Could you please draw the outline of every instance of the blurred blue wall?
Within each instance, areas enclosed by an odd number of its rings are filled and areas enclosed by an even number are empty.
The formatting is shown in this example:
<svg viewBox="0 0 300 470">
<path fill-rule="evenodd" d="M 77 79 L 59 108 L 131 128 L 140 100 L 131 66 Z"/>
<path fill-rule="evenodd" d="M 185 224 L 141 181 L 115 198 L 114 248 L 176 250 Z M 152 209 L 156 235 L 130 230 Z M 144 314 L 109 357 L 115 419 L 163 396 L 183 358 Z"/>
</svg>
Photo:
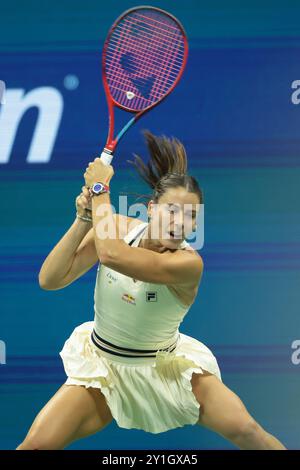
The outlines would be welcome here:
<svg viewBox="0 0 300 470">
<path fill-rule="evenodd" d="M 300 364 L 292 362 L 292 342 L 300 338 L 299 304 L 300 256 L 300 142 L 299 138 L 300 118 L 296 80 L 300 80 L 300 3 L 293 1 L 180 1 L 151 1 L 152 5 L 167 9 L 181 20 L 189 36 L 190 50 L 186 71 L 176 90 L 158 107 L 143 117 L 121 142 L 113 162 L 115 173 L 112 183 L 112 201 L 116 205 L 120 191 L 148 192 L 148 188 L 136 178 L 135 170 L 126 162 L 135 152 L 147 157 L 141 131 L 146 128 L 182 139 L 188 153 L 190 171 L 198 180 L 205 197 L 205 243 L 201 251 L 205 269 L 197 299 L 181 326 L 181 331 L 197 338 L 211 348 L 219 361 L 224 382 L 241 397 L 251 414 L 290 448 L 300 449 L 299 434 L 300 410 L 299 402 Z M 14 449 L 23 438 L 36 414 L 66 379 L 58 353 L 74 327 L 93 318 L 93 295 L 96 267 L 64 290 L 51 292 L 40 290 L 37 276 L 42 263 L 49 252 L 68 229 L 75 217 L 75 198 L 80 193 L 86 166 L 101 151 L 106 139 L 108 116 L 101 80 L 101 50 L 104 38 L 112 22 L 124 10 L 140 2 L 114 1 L 105 6 L 99 1 L 15 1 L 1 5 L 0 56 L 0 79 L 6 83 L 5 103 L 0 107 L 0 197 L 1 203 L 0 284 L 0 340 L 6 344 L 6 363 L 0 360 L 0 449 Z M 113 423 L 101 433 L 73 444 L 69 449 L 157 448 L 232 449 L 232 445 L 219 436 L 197 426 L 178 429 L 156 436 L 141 431 L 120 429 Z M 32 105 L 23 115 L 20 111 L 20 105 L 25 99 Z M 127 119 L 123 112 L 117 115 L 117 128 Z M 39 113 L 35 103 L 43 103 Z"/>
</svg>

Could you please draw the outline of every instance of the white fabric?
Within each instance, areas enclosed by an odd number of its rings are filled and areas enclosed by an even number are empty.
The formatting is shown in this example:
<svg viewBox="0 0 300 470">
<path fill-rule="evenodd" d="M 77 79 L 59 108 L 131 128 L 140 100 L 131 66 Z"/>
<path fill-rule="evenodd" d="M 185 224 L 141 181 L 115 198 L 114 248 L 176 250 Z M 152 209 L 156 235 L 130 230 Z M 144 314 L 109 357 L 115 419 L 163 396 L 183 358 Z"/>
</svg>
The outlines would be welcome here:
<svg viewBox="0 0 300 470">
<path fill-rule="evenodd" d="M 221 381 L 221 375 L 217 361 L 211 350 L 198 340 L 179 332 L 178 326 L 189 309 L 180 304 L 166 286 L 141 282 L 136 283 L 130 278 L 102 266 L 98 271 L 95 289 L 95 321 L 86 322 L 78 326 L 66 341 L 60 353 L 68 379 L 65 384 L 99 388 L 103 394 L 114 418 L 120 427 L 140 429 L 153 433 L 158 433 L 189 424 L 194 424 L 198 421 L 200 406 L 192 391 L 191 380 L 193 372 L 201 374 L 203 370 L 212 373 Z M 119 357 L 98 349 L 91 340 L 91 333 L 94 327 L 100 336 L 116 345 L 136 349 L 161 349 L 170 345 L 178 337 L 176 349 L 171 352 L 158 351 L 154 358 Z M 145 302 L 146 291 L 157 292 L 157 302 Z M 137 226 L 124 238 L 127 243 L 138 233 L 142 226 Z M 125 293 L 130 296 L 128 303 L 120 297 Z M 132 246 L 139 244 L 140 235 Z"/>
<path fill-rule="evenodd" d="M 94 293 L 95 329 L 99 336 L 114 344 L 124 347 L 130 347 L 138 349 L 158 349 L 173 342 L 178 335 L 178 328 L 189 308 L 181 304 L 179 300 L 170 291 L 166 285 L 138 281 L 102 265 L 99 265 Z M 142 223 L 129 232 L 123 240 L 127 243 L 139 234 L 131 246 L 137 246 L 148 224 Z M 147 301 L 147 292 L 155 295 L 156 301 Z"/>
</svg>

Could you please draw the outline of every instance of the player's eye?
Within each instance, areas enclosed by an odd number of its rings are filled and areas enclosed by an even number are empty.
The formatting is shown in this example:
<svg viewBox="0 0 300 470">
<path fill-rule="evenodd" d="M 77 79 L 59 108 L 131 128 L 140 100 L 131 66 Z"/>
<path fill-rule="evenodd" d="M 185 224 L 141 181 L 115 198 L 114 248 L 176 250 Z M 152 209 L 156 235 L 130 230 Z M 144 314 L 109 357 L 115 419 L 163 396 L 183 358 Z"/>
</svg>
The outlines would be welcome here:
<svg viewBox="0 0 300 470">
<path fill-rule="evenodd" d="M 178 213 L 179 209 L 175 206 L 173 205 L 172 205 L 168 206 L 168 208 L 169 212 L 174 213 Z"/>
<path fill-rule="evenodd" d="M 189 218 L 195 219 L 196 215 L 195 213 L 186 213 L 185 216 Z"/>
<path fill-rule="evenodd" d="M 179 213 L 178 209 L 171 208 L 170 210 L 169 208 L 169 213 L 172 215 L 177 215 Z"/>
</svg>

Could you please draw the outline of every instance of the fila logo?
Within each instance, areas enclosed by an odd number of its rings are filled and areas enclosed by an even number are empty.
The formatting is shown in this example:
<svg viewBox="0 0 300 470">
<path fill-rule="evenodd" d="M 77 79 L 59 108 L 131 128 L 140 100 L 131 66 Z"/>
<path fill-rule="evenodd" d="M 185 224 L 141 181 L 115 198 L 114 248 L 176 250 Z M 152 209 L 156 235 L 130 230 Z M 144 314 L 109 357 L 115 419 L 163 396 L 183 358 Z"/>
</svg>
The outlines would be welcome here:
<svg viewBox="0 0 300 470">
<path fill-rule="evenodd" d="M 149 302 L 156 302 L 157 300 L 157 292 L 151 291 L 153 292 L 146 292 L 146 300 Z"/>
</svg>

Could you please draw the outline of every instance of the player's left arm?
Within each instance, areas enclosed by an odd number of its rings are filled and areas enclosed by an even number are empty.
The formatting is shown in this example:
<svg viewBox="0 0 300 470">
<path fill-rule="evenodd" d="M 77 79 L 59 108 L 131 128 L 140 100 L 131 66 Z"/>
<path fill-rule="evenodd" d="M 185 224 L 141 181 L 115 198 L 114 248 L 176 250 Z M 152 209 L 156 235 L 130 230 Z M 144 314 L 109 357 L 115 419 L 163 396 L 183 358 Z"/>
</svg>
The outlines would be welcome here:
<svg viewBox="0 0 300 470">
<path fill-rule="evenodd" d="M 115 248 L 103 254 L 101 261 L 102 264 L 123 274 L 141 281 L 162 284 L 177 284 L 187 285 L 196 283 L 200 280 L 203 270 L 203 259 L 197 254 L 182 250 L 178 250 L 174 252 L 159 253 L 146 249 L 138 247 L 131 247 L 123 241 L 116 244 Z"/>
</svg>

